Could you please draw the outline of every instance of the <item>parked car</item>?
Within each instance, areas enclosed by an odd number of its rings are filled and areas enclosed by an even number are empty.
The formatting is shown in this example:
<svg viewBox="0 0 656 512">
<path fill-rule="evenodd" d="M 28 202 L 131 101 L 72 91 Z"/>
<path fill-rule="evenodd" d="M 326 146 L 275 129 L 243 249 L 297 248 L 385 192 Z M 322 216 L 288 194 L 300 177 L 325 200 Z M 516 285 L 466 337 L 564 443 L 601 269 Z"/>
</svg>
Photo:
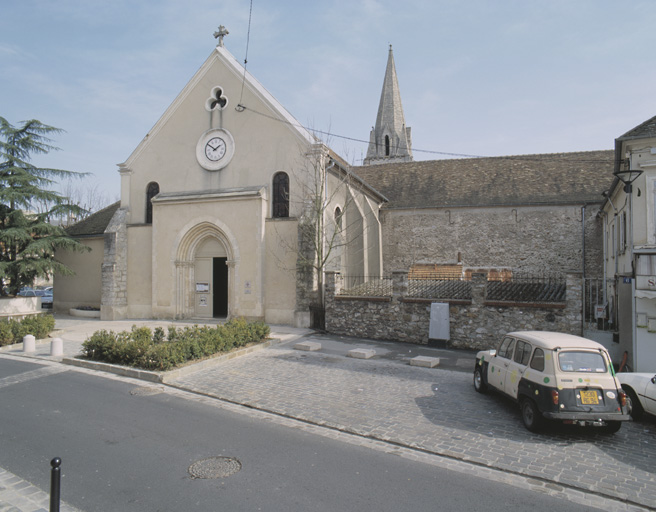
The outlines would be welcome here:
<svg viewBox="0 0 656 512">
<path fill-rule="evenodd" d="M 481 393 L 489 389 L 496 390 L 516 401 L 520 407 L 523 424 L 530 431 L 537 431 L 544 427 L 549 420 L 569 424 L 602 427 L 605 432 L 612 433 L 619 431 L 622 422 L 630 419 L 625 393 L 615 376 L 609 354 L 603 346 L 590 340 L 569 334 L 537 331 L 511 332 L 501 339 L 498 349 L 478 352 L 474 373 L 474 388 Z"/>
<path fill-rule="evenodd" d="M 41 297 L 41 308 L 52 308 L 53 304 L 53 297 L 52 290 L 42 290 L 40 289 L 22 288 L 18 294 L 19 296 L 30 297 Z"/>
<path fill-rule="evenodd" d="M 634 420 L 638 420 L 642 418 L 647 414 L 656 416 L 656 375 L 652 373 L 618 373 L 617 376 L 622 387 L 628 396 L 630 403 L 630 413 Z"/>
</svg>

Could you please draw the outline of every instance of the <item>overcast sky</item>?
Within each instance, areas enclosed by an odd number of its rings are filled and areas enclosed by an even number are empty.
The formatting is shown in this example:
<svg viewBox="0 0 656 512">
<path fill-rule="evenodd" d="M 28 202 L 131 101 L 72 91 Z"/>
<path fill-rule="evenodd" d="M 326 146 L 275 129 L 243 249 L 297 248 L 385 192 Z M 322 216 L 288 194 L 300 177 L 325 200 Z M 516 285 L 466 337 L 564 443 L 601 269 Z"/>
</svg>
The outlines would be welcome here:
<svg viewBox="0 0 656 512">
<path fill-rule="evenodd" d="M 491 156 L 612 149 L 615 138 L 656 114 L 656 2 L 603 0 L 403 0 L 292 0 L 253 0 L 247 68 L 302 124 L 335 134 L 328 143 L 351 163 L 359 164 L 366 153 L 366 142 L 376 117 L 389 46 L 393 47 L 406 121 L 412 129 L 414 157 L 418 160 L 445 158 L 446 153 Z M 94 174 L 85 180 L 85 187 L 100 187 L 112 202 L 119 197 L 118 163 L 124 162 L 216 46 L 213 33 L 221 23 L 230 30 L 224 45 L 242 63 L 246 55 L 250 0 L 0 0 L 0 115 L 13 124 L 32 117 L 67 131 L 54 139 L 61 150 L 35 162 L 42 165 Z"/>
</svg>

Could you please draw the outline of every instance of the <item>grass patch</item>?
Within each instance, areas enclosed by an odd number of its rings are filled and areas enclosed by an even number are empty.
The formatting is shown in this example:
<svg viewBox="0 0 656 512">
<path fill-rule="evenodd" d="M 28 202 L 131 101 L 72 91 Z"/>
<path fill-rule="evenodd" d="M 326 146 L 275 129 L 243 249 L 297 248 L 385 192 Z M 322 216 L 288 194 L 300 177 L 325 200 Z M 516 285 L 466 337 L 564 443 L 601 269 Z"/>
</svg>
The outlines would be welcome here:
<svg viewBox="0 0 656 512">
<path fill-rule="evenodd" d="M 133 326 L 132 330 L 116 333 L 104 330 L 97 331 L 82 344 L 82 356 L 86 359 L 155 371 L 166 371 L 191 361 L 205 358 L 220 353 L 224 353 L 248 344 L 260 342 L 270 334 L 269 326 L 261 322 L 248 322 L 240 318 L 231 320 L 225 324 L 212 327 L 195 325 L 190 327 L 178 328 L 171 325 L 166 333 L 160 326 L 153 331 L 149 328 Z"/>
</svg>

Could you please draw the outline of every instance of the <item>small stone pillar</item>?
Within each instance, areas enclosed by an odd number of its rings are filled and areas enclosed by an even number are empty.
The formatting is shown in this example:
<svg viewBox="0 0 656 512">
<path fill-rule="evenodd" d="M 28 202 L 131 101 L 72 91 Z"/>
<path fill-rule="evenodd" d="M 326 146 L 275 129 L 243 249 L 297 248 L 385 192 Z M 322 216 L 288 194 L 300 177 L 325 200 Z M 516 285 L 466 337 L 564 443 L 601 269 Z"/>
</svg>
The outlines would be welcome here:
<svg viewBox="0 0 656 512">
<path fill-rule="evenodd" d="M 398 302 L 402 301 L 403 297 L 407 295 L 408 287 L 407 271 L 392 271 L 392 302 Z"/>
<path fill-rule="evenodd" d="M 27 335 L 23 337 L 23 352 L 27 353 L 31 352 L 35 352 L 36 349 L 35 344 L 35 337 L 32 335 Z"/>
<path fill-rule="evenodd" d="M 569 333 L 582 336 L 584 324 L 583 319 L 583 275 L 581 271 L 570 271 L 566 272 L 566 305 L 565 314 L 569 327 Z"/>
<path fill-rule="evenodd" d="M 50 355 L 60 357 L 64 355 L 63 352 L 63 340 L 60 338 L 54 338 L 51 342 Z"/>
<path fill-rule="evenodd" d="M 471 278 L 472 290 L 471 288 L 472 304 L 473 306 L 482 307 L 485 301 L 487 282 L 487 277 L 488 277 L 486 272 L 473 272 Z"/>
<path fill-rule="evenodd" d="M 337 295 L 341 289 L 342 281 L 339 277 L 340 276 L 339 272 L 331 271 L 325 271 L 325 296 L 326 302 L 333 299 L 335 295 Z"/>
</svg>

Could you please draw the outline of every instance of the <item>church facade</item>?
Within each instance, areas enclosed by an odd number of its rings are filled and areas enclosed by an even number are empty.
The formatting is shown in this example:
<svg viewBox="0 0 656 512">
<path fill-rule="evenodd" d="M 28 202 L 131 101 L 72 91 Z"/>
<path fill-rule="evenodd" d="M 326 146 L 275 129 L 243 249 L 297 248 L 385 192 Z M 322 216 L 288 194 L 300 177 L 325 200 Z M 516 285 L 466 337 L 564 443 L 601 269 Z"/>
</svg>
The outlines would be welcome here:
<svg viewBox="0 0 656 512">
<path fill-rule="evenodd" d="M 93 250 L 88 255 L 58 254 L 58 258 L 76 271 L 76 276 L 55 276 L 57 310 L 83 306 L 100 306 L 103 319 L 142 318 L 189 318 L 200 319 L 242 317 L 280 324 L 309 326 L 309 305 L 321 302 L 322 270 L 328 267 L 363 275 L 383 272 L 378 211 L 385 198 L 349 173 L 348 166 L 293 118 L 288 111 L 219 44 L 148 134 L 119 168 L 121 179 L 121 202 L 73 227 L 70 231 Z"/>
</svg>

